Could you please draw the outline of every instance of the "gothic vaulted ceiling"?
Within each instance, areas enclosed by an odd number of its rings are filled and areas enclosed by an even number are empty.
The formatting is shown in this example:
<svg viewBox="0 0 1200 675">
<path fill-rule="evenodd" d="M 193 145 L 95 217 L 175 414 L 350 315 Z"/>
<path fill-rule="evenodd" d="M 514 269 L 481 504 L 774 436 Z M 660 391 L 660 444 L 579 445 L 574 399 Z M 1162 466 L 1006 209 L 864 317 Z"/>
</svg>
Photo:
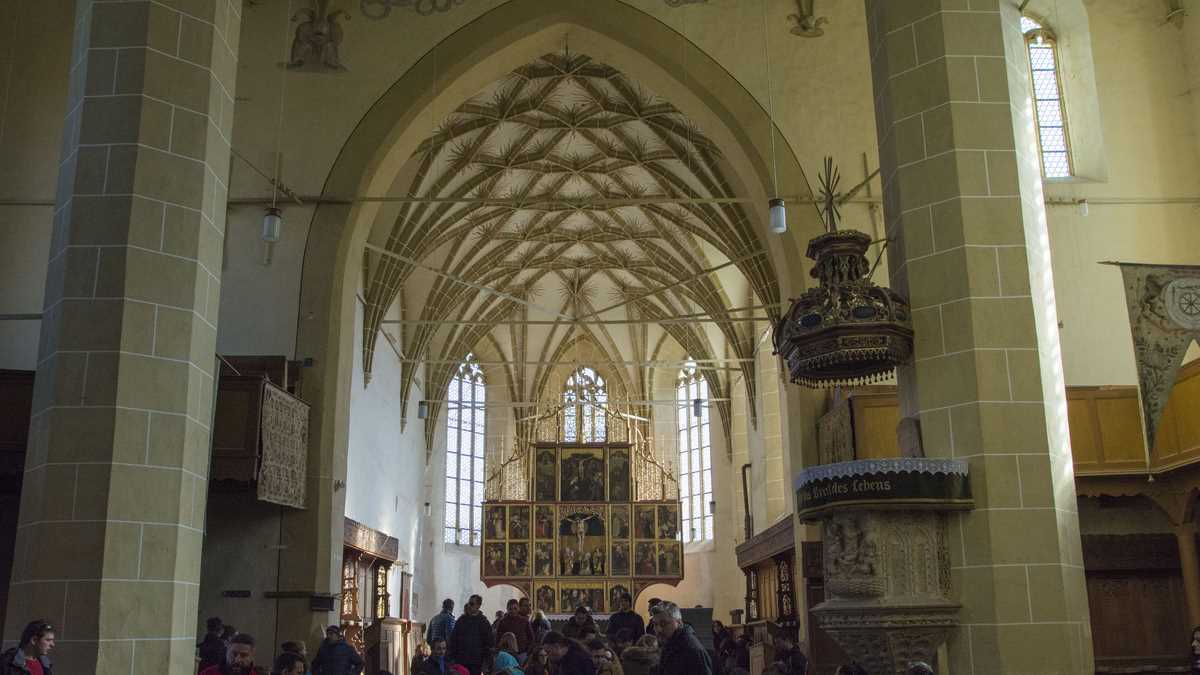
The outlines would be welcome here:
<svg viewBox="0 0 1200 675">
<path fill-rule="evenodd" d="M 369 377 L 377 339 L 388 311 L 403 291 L 401 309 L 406 322 L 397 333 L 405 357 L 430 360 L 425 392 L 444 391 L 458 359 L 486 342 L 506 357 L 511 401 L 538 401 L 550 396 L 548 361 L 577 359 L 581 343 L 609 362 L 631 400 L 651 399 L 648 370 L 635 363 L 655 358 L 669 339 L 679 344 L 674 352 L 698 359 L 716 399 L 724 396 L 739 373 L 753 393 L 754 369 L 751 359 L 763 325 L 736 320 L 753 315 L 740 308 L 762 304 L 773 319 L 780 299 L 776 277 L 748 210 L 729 199 L 738 196 L 720 149 L 679 110 L 626 75 L 583 54 L 558 51 L 515 70 L 465 102 L 438 125 L 409 160 L 397 190 L 423 199 L 397 205 L 375 229 L 365 262 L 364 365 Z M 707 322 L 634 323 L 697 314 Z M 408 400 L 417 369 L 403 369 L 403 401 Z M 721 403 L 722 415 L 728 425 L 728 403 Z"/>
</svg>

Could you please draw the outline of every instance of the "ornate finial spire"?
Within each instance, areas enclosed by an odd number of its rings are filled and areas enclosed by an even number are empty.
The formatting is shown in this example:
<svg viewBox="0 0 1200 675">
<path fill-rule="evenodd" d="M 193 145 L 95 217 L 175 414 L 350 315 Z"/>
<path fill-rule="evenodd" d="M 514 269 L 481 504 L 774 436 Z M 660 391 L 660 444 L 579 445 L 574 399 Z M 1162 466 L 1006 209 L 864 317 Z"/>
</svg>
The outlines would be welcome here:
<svg viewBox="0 0 1200 675">
<path fill-rule="evenodd" d="M 825 223 L 828 233 L 837 231 L 837 222 L 840 216 L 838 201 L 839 196 L 836 192 L 840 179 L 840 173 L 833 163 L 832 157 L 826 156 L 824 162 L 824 173 L 819 176 L 821 187 L 821 196 L 823 203 L 823 211 Z"/>
</svg>

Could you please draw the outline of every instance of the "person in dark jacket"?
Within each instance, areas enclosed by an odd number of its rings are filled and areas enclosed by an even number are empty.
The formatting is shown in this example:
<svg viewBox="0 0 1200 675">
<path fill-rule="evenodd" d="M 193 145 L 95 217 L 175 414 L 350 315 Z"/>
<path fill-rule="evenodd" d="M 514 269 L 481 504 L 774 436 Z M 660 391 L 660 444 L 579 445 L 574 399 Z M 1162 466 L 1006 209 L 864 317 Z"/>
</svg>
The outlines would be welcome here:
<svg viewBox="0 0 1200 675">
<path fill-rule="evenodd" d="M 792 639 L 786 636 L 781 636 L 778 640 L 778 648 L 775 654 L 776 670 L 787 675 L 807 675 L 808 667 L 808 658 Z"/>
<path fill-rule="evenodd" d="M 455 622 L 455 618 L 453 612 L 455 604 L 453 600 L 449 599 L 445 599 L 442 604 L 442 611 L 430 620 L 426 637 L 427 641 L 431 644 L 437 640 L 448 640 L 453 630 Z"/>
<path fill-rule="evenodd" d="M 224 664 L 215 665 L 201 671 L 199 675 L 263 675 L 266 671 L 255 666 L 255 639 L 250 635 L 243 633 L 237 633 L 230 639 Z"/>
<path fill-rule="evenodd" d="M 554 666 L 553 671 L 556 675 L 595 675 L 595 667 L 590 652 L 577 641 L 571 639 L 562 634 L 552 630 L 544 638 L 542 643 L 546 650 L 550 660 Z"/>
<path fill-rule="evenodd" d="M 307 669 L 307 663 L 303 656 L 298 653 L 286 651 L 277 656 L 271 675 L 304 675 Z"/>
<path fill-rule="evenodd" d="M 353 646 L 346 642 L 340 626 L 332 625 L 326 629 L 326 639 L 322 643 L 312 664 L 313 675 L 358 675 L 362 671 L 364 664 L 363 660 Z"/>
<path fill-rule="evenodd" d="M 516 651 L 512 653 L 519 661 L 523 659 L 534 640 L 534 633 L 529 618 L 521 614 L 519 610 L 519 602 L 515 599 L 510 599 L 507 603 L 507 612 L 496 626 L 496 635 L 501 636 L 507 633 L 512 633 L 516 640 Z"/>
<path fill-rule="evenodd" d="M 662 602 L 653 620 L 653 627 L 663 648 L 660 658 L 659 675 L 712 675 L 712 666 L 710 656 L 697 639 L 693 628 L 683 623 L 681 613 L 677 605 L 671 602 Z"/>
<path fill-rule="evenodd" d="M 645 633 L 645 623 L 641 616 L 632 610 L 632 596 L 628 593 L 623 593 L 620 598 L 620 605 L 617 612 L 611 615 L 608 622 L 606 631 L 608 638 L 612 641 L 621 629 L 628 629 L 630 633 L 629 642 L 634 642 Z"/>
<path fill-rule="evenodd" d="M 491 624 L 481 610 L 482 596 L 472 594 L 465 608 L 465 612 L 456 622 L 448 643 L 450 657 L 455 662 L 466 667 L 472 675 L 481 675 L 484 666 L 491 654 L 495 639 Z"/>
<path fill-rule="evenodd" d="M 52 664 L 48 656 L 55 643 L 55 636 L 53 626 L 45 620 L 36 620 L 27 624 L 22 632 L 18 646 L 3 653 L 0 657 L 0 675 L 52 675 Z"/>
<path fill-rule="evenodd" d="M 598 629 L 594 620 L 586 606 L 581 605 L 576 608 L 574 616 L 567 622 L 562 631 L 565 637 L 581 641 L 586 641 L 599 634 Z"/>
<path fill-rule="evenodd" d="M 202 671 L 214 665 L 220 665 L 224 663 L 228 646 L 227 642 L 223 637 L 224 625 L 222 620 L 218 617 L 211 617 L 206 620 L 207 632 L 203 640 L 197 645 L 199 660 L 199 670 Z"/>
<path fill-rule="evenodd" d="M 445 640 L 439 639 L 430 644 L 431 653 L 422 663 L 419 669 L 412 670 L 412 675 L 449 675 L 450 671 L 450 661 L 447 655 L 447 644 Z"/>
</svg>

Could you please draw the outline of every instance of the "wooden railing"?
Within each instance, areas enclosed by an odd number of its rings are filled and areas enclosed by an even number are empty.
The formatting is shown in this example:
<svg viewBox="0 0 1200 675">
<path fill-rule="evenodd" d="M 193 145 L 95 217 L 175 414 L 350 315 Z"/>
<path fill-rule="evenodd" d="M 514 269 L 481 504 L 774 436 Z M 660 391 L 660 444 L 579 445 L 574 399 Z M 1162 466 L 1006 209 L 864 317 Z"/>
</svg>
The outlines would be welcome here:
<svg viewBox="0 0 1200 675">
<path fill-rule="evenodd" d="M 1148 470 L 1136 386 L 1067 386 L 1068 419 L 1076 475 L 1086 476 L 1144 473 Z M 1157 473 L 1200 461 L 1200 360 L 1196 360 L 1181 369 L 1159 428 L 1157 442 L 1149 457 L 1149 471 Z M 859 458 L 897 457 L 900 453 L 895 431 L 899 418 L 898 400 L 894 386 L 872 386 L 850 393 L 856 452 Z"/>
</svg>

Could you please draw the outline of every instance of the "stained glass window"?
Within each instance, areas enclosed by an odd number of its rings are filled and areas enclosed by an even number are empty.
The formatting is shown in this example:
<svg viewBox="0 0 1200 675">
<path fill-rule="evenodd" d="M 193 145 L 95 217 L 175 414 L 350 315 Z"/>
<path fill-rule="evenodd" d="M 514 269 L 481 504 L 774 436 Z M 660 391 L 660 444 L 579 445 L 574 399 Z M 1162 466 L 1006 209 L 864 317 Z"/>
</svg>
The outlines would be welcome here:
<svg viewBox="0 0 1200 675">
<path fill-rule="evenodd" d="M 684 542 L 709 540 L 713 538 L 713 515 L 711 511 L 712 494 L 711 441 L 707 383 L 694 364 L 690 364 L 680 372 L 677 387 L 677 419 L 681 513 L 681 534 Z M 696 402 L 700 400 L 698 412 Z"/>
<path fill-rule="evenodd" d="M 1040 22 L 1027 16 L 1023 16 L 1021 22 L 1029 57 L 1035 120 L 1043 177 L 1048 178 L 1064 178 L 1072 175 L 1072 166 L 1065 108 L 1062 92 L 1057 44 L 1052 32 Z"/>
<path fill-rule="evenodd" d="M 481 543 L 481 508 L 484 490 L 484 442 L 486 427 L 485 400 L 485 383 L 482 370 L 476 362 L 474 356 L 468 354 L 448 386 L 447 400 L 446 507 L 444 521 L 444 542 L 475 546 Z"/>
<path fill-rule="evenodd" d="M 608 400 L 605 381 L 596 371 L 588 367 L 579 367 L 568 379 L 563 392 L 564 414 L 564 441 L 569 442 L 604 442 L 607 437 L 605 409 Z"/>
</svg>

